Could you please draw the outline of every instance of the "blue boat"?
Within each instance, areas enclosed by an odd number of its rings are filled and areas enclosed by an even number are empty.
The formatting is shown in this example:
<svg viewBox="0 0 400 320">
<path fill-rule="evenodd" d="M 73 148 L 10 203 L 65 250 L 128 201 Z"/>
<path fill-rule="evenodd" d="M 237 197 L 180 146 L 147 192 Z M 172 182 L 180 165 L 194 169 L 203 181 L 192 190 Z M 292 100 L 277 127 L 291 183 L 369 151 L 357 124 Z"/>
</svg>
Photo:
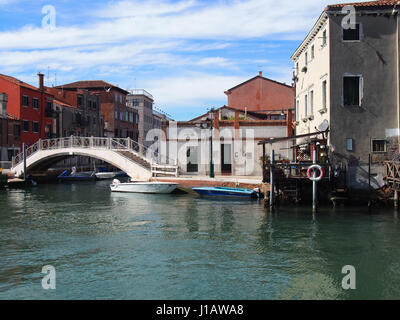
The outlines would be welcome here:
<svg viewBox="0 0 400 320">
<path fill-rule="evenodd" d="M 260 195 L 258 190 L 252 190 L 236 188 L 220 187 L 204 187 L 200 188 L 191 188 L 201 196 L 222 197 L 229 197 L 250 198 L 256 198 Z"/>
<path fill-rule="evenodd" d="M 76 172 L 76 168 L 74 167 L 73 166 L 72 171 L 72 172 L 68 170 L 64 171 L 56 178 L 60 181 L 94 181 L 96 178 L 95 173 L 94 171 L 90 172 Z"/>
</svg>

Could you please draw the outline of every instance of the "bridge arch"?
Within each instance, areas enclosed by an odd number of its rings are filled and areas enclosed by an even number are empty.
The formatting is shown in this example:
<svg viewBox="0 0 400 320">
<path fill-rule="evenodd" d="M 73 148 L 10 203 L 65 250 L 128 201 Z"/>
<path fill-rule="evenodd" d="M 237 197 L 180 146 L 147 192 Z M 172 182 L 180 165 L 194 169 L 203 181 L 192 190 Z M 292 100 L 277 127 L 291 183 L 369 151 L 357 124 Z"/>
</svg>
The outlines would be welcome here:
<svg viewBox="0 0 400 320">
<path fill-rule="evenodd" d="M 92 138 L 71 137 L 46 140 L 40 140 L 36 143 L 27 149 L 26 164 L 27 171 L 35 167 L 42 165 L 47 161 L 50 162 L 57 159 L 61 160 L 73 156 L 83 156 L 98 159 L 108 163 L 127 173 L 134 181 L 148 181 L 152 176 L 152 169 L 153 161 L 146 158 L 137 152 L 139 148 L 134 141 L 128 138 L 124 139 L 100 138 Z M 13 158 L 13 163 L 12 170 L 16 176 L 22 176 L 24 172 L 24 168 L 23 153 Z M 167 166 L 169 170 L 172 166 Z"/>
</svg>

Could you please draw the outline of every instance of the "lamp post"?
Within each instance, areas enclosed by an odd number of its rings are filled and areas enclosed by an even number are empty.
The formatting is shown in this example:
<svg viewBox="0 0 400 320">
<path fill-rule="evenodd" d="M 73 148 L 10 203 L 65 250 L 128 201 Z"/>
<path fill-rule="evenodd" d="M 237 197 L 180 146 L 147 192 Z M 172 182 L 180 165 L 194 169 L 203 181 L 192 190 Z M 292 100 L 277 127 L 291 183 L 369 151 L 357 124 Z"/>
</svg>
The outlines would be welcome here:
<svg viewBox="0 0 400 320">
<path fill-rule="evenodd" d="M 213 116 L 209 119 L 210 123 L 211 138 L 210 143 L 210 178 L 215 178 L 214 168 L 213 157 L 213 122 L 214 112 L 213 114 L 214 108 L 211 108 L 210 110 L 210 114 Z"/>
</svg>

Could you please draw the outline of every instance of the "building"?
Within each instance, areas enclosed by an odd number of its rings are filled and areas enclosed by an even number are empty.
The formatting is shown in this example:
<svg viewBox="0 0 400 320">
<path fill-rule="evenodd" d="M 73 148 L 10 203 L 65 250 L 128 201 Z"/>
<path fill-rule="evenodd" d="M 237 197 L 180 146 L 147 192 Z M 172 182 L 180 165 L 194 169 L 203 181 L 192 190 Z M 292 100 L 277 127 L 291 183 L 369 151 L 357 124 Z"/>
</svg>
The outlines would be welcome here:
<svg viewBox="0 0 400 320">
<path fill-rule="evenodd" d="M 97 80 L 93 81 L 79 81 L 72 83 L 59 86 L 56 88 L 67 91 L 76 91 L 84 89 L 91 93 L 99 95 L 100 99 L 100 112 L 104 119 L 104 136 L 109 137 L 124 138 L 129 137 L 134 139 L 137 131 L 137 124 L 135 120 L 135 111 L 131 108 L 127 106 L 126 99 L 128 92 L 116 86 L 101 80 Z"/>
<path fill-rule="evenodd" d="M 54 111 L 57 115 L 53 125 L 56 129 L 57 136 L 62 137 L 72 136 L 70 135 L 89 137 L 89 136 L 98 137 L 103 137 L 104 133 L 104 120 L 100 112 L 100 107 L 101 103 L 99 94 L 89 92 L 88 90 L 80 89 L 73 91 L 64 90 L 57 88 L 52 88 L 46 87 L 46 92 L 50 93 L 55 97 L 54 104 Z"/>
<path fill-rule="evenodd" d="M 372 176 L 372 186 L 377 187 L 382 186 L 383 160 L 392 159 L 398 150 L 399 116 L 400 105 L 399 96 L 399 78 L 400 72 L 399 50 L 400 28 L 398 11 L 400 7 L 397 1 L 373 1 L 354 4 L 356 23 L 349 28 L 342 27 L 342 22 L 347 22 L 349 12 L 341 13 L 345 4 L 330 5 L 326 7 L 309 33 L 291 57 L 295 65 L 296 109 L 296 135 L 316 132 L 321 124 L 326 123 L 322 127 L 330 126 L 328 137 L 328 145 L 331 162 L 335 167 L 346 168 L 348 187 L 356 189 L 368 189 L 368 178 Z M 368 166 L 370 154 L 372 163 L 372 174 L 368 175 Z M 297 143 L 308 143 L 305 138 Z"/>
<path fill-rule="evenodd" d="M 39 89 L 13 77 L 0 74 L 0 90 L 8 95 L 7 113 L 17 119 L 21 120 L 21 135 L 20 144 L 24 143 L 28 146 L 34 144 L 40 137 L 41 139 L 53 137 L 52 127 L 53 119 L 53 115 L 52 111 L 54 98 L 44 90 L 44 75 L 39 73 Z"/>
<path fill-rule="evenodd" d="M 294 109 L 294 87 L 263 77 L 262 72 L 259 72 L 259 75 L 244 82 L 230 89 L 225 92 L 228 98 L 228 107 L 245 111 L 264 112 L 273 112 L 291 109 Z"/>
<path fill-rule="evenodd" d="M 19 153 L 20 147 L 20 140 L 21 128 L 20 121 L 7 114 L 7 106 L 8 98 L 7 94 L 0 93 L 0 168 L 6 168 L 10 167 L 10 162 L 13 156 Z"/>
<path fill-rule="evenodd" d="M 209 112 L 189 121 L 163 121 L 164 137 L 168 151 L 168 158 L 173 159 L 178 159 L 180 174 L 197 175 L 210 175 L 211 122 L 212 122 L 213 152 L 214 175 L 262 176 L 262 150 L 257 146 L 257 142 L 270 138 L 286 137 L 292 135 L 293 131 L 292 124 L 292 111 L 285 111 L 285 120 L 281 116 L 281 111 L 275 114 L 278 120 L 271 120 L 267 115 L 244 111 L 224 106 L 216 110 Z M 292 160 L 291 142 L 287 141 L 273 145 L 277 149 L 276 158 L 282 160 Z M 162 149 L 161 144 L 157 148 Z"/>
<path fill-rule="evenodd" d="M 138 117 L 137 117 L 136 121 L 138 124 L 138 135 L 137 140 L 140 145 L 147 147 L 152 144 L 152 141 L 148 141 L 147 138 L 148 132 L 153 129 L 161 129 L 161 124 L 162 120 L 159 116 L 155 114 L 153 108 L 154 98 L 150 93 L 145 90 L 141 89 L 134 90 L 130 90 L 129 94 L 127 97 L 127 102 L 128 106 L 134 108 L 137 112 Z"/>
</svg>

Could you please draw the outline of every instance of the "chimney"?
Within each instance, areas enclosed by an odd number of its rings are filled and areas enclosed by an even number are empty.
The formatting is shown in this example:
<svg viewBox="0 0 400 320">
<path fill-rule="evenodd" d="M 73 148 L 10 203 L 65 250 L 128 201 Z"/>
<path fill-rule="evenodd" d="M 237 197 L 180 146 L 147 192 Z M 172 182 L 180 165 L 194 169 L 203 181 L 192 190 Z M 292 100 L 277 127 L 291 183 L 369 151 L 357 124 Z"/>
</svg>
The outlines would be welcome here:
<svg viewBox="0 0 400 320">
<path fill-rule="evenodd" d="M 8 95 L 4 93 L 0 93 L 0 116 L 6 118 L 7 118 L 7 109 Z"/>
<path fill-rule="evenodd" d="M 259 71 L 259 76 L 262 77 L 262 71 Z"/>
<path fill-rule="evenodd" d="M 39 71 L 38 75 L 39 79 L 39 90 L 43 91 L 44 89 L 44 74 L 41 74 Z"/>
</svg>

